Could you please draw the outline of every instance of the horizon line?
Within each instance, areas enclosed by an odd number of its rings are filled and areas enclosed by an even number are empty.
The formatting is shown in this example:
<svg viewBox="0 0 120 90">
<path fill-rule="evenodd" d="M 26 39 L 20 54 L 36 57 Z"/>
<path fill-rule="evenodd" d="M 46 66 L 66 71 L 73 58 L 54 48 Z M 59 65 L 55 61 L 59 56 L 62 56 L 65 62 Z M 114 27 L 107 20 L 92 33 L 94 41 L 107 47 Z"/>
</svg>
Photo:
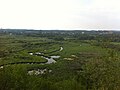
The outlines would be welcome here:
<svg viewBox="0 0 120 90">
<path fill-rule="evenodd" d="M 81 31 L 79 30 L 88 31 L 120 31 L 120 29 L 34 29 L 30 28 L 32 29 L 28 28 L 30 29 L 26 28 L 0 28 L 0 30 L 6 30 L 4 29 L 13 30 L 57 30 L 61 31 L 59 30 L 68 31 L 78 31 L 76 30 Z"/>
</svg>

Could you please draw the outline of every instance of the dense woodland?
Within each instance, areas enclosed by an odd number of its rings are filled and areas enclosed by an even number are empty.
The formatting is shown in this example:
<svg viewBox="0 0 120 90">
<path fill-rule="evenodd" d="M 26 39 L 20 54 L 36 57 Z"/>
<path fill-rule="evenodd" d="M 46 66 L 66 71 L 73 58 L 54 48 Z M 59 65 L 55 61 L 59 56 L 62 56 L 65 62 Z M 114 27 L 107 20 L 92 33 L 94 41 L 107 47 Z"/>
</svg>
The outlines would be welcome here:
<svg viewBox="0 0 120 90">
<path fill-rule="evenodd" d="M 120 32 L 118 31 L 93 31 L 95 30 L 87 31 L 83 30 L 79 31 L 72 31 L 66 30 L 68 31 L 60 30 L 30 30 L 0 29 L 0 90 L 119 90 L 120 88 Z M 57 62 L 54 63 L 46 64 L 47 60 L 42 57 L 47 57 L 48 59 L 52 56 L 59 56 L 59 58 L 55 58 L 53 59 Z M 59 49 L 62 48 L 61 50 Z"/>
</svg>

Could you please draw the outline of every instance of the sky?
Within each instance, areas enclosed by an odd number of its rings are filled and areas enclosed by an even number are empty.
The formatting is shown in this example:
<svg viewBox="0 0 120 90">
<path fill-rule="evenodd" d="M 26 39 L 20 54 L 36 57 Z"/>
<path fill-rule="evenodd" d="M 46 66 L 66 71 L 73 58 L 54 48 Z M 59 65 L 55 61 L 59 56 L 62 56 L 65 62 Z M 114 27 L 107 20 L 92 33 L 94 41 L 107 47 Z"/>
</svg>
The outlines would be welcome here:
<svg viewBox="0 0 120 90">
<path fill-rule="evenodd" d="M 120 30 L 120 0 L 0 0 L 0 28 L 5 28 L 24 29 L 39 29 L 60 30 L 80 30 L 85 29 L 89 30 L 93 29 L 106 30 Z"/>
</svg>

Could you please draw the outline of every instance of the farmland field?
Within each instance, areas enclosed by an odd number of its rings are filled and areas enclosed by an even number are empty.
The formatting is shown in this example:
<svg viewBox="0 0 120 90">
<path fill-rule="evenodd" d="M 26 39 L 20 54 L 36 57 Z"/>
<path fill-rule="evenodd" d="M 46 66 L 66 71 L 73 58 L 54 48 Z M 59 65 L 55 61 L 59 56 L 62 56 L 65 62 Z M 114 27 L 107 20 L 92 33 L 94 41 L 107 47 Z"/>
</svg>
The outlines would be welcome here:
<svg viewBox="0 0 120 90">
<path fill-rule="evenodd" d="M 120 44 L 119 39 L 120 35 L 115 33 L 111 34 L 99 35 L 99 31 L 98 33 L 91 31 L 88 32 L 86 31 L 83 32 L 88 33 L 83 35 L 81 32 L 75 31 L 36 31 L 32 31 L 18 30 L 18 32 L 15 32 L 15 30 L 1 30 L 0 35 L 0 90 L 119 90 L 120 88 Z"/>
</svg>

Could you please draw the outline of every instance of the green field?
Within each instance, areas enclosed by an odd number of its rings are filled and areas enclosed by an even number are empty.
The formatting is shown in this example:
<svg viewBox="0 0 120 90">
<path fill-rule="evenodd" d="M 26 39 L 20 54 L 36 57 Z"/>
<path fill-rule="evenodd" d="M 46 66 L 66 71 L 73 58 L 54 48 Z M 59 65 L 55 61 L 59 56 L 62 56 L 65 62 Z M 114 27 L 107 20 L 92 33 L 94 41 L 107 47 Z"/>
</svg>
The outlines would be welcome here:
<svg viewBox="0 0 120 90">
<path fill-rule="evenodd" d="M 81 40 L 77 38 L 70 36 L 63 36 L 64 40 L 60 40 L 49 36 L 39 36 L 17 35 L 1 34 L 0 39 L 0 90 L 119 90 L 120 88 L 120 61 L 119 42 L 115 42 L 111 41 L 107 42 L 103 40 L 102 42 L 98 42 L 97 40 Z M 53 59 L 57 62 L 55 63 L 45 64 L 48 60 L 43 57 L 46 57 L 50 58 L 52 56 L 60 56 L 59 58 L 55 58 Z M 35 53 L 44 53 L 42 58 L 42 55 L 41 55 Z M 29 71 L 31 71 L 32 75 L 28 74 Z M 45 71 L 42 74 L 42 70 L 47 70 Z M 60 50 L 62 46 L 63 50 Z M 34 53 L 31 56 L 30 53 Z M 39 70 L 39 72 L 36 71 Z"/>
</svg>

